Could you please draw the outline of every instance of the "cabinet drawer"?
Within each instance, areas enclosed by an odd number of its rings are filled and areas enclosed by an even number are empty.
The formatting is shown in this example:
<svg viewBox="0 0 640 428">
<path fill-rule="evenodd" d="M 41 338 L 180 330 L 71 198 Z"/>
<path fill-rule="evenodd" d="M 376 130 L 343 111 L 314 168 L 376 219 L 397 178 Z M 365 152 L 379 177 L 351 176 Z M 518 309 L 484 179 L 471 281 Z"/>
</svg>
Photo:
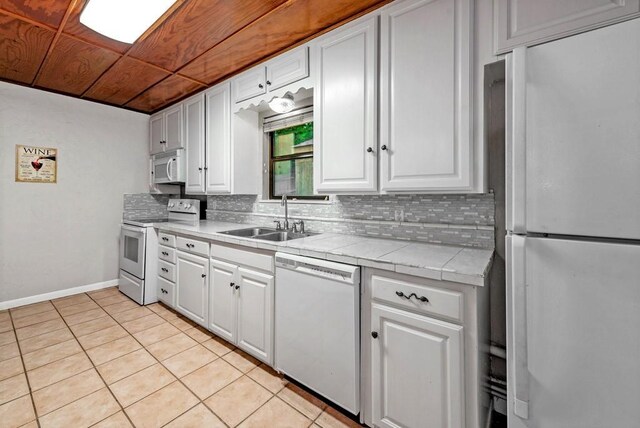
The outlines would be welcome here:
<svg viewBox="0 0 640 428">
<path fill-rule="evenodd" d="M 252 251 L 248 251 L 214 244 L 211 244 L 211 258 L 220 259 L 232 262 L 239 265 L 243 265 L 270 272 L 274 272 L 274 257 L 271 255 L 257 253 Z"/>
<path fill-rule="evenodd" d="M 159 232 L 158 238 L 158 242 L 162 245 L 175 248 L 176 244 L 176 239 L 175 235 L 172 235 L 161 232 Z"/>
<path fill-rule="evenodd" d="M 196 254 L 202 255 L 208 257 L 209 255 L 209 243 L 207 242 L 192 239 L 183 237 L 177 237 L 177 248 L 180 250 Z"/>
<path fill-rule="evenodd" d="M 461 322 L 463 321 L 463 294 L 459 292 L 434 288 L 422 285 L 409 283 L 400 280 L 373 275 L 371 279 L 372 291 L 372 295 L 375 300 L 386 302 L 422 313 L 437 315 Z M 426 301 L 420 301 L 422 297 L 426 298 Z"/>
<path fill-rule="evenodd" d="M 160 260 L 162 260 L 175 264 L 176 260 L 176 252 L 175 248 L 165 247 L 167 246 L 160 245 L 158 248 L 158 256 Z"/>
<path fill-rule="evenodd" d="M 170 281 L 175 282 L 176 278 L 175 271 L 175 265 L 161 260 L 158 260 L 158 275 Z"/>
<path fill-rule="evenodd" d="M 172 308 L 176 307 L 175 306 L 175 284 L 159 276 L 158 281 L 157 296 L 159 301 L 161 301 Z"/>
</svg>

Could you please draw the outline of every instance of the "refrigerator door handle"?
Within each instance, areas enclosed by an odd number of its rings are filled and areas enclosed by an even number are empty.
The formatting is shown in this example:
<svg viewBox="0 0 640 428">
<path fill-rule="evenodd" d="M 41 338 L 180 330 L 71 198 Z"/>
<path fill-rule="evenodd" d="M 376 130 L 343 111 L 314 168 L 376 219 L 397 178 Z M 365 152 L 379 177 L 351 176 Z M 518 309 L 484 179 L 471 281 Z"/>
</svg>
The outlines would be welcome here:
<svg viewBox="0 0 640 428">
<path fill-rule="evenodd" d="M 511 54 L 507 55 L 506 68 L 506 90 L 507 94 L 506 101 L 506 175 L 507 179 L 506 210 L 507 230 L 522 234 L 526 233 L 526 47 L 520 47 L 513 50 Z"/>
<path fill-rule="evenodd" d="M 513 347 L 513 377 L 514 383 L 513 387 L 514 395 L 513 410 L 516 415 L 523 419 L 528 419 L 529 385 L 529 379 L 527 347 L 526 285 L 525 247 L 526 237 L 511 234 L 510 243 L 511 268 L 507 280 L 511 288 L 511 308 L 512 312 L 511 323 L 511 331 Z"/>
</svg>

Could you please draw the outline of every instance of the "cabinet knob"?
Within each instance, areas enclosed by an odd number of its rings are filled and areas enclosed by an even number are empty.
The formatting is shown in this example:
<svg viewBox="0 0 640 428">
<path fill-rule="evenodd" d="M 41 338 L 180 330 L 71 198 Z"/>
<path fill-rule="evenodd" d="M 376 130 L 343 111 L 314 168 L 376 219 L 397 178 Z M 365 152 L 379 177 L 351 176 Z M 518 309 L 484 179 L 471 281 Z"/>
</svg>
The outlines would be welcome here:
<svg viewBox="0 0 640 428">
<path fill-rule="evenodd" d="M 239 285 L 235 285 L 235 289 L 237 290 L 241 287 Z"/>
<path fill-rule="evenodd" d="M 268 79 L 266 82 L 267 85 L 271 85 L 271 83 Z"/>
<path fill-rule="evenodd" d="M 372 338 L 377 339 L 378 337 L 378 333 L 374 331 L 374 332 L 371 333 Z"/>
<path fill-rule="evenodd" d="M 233 283 L 232 281 L 230 284 L 230 287 L 234 287 L 235 285 L 234 281 Z"/>
<path fill-rule="evenodd" d="M 373 149 L 370 147 L 369 147 L 365 150 L 369 153 L 373 152 Z"/>
<path fill-rule="evenodd" d="M 387 150 L 387 146 L 386 145 L 382 145 L 381 148 L 381 150 L 385 150 L 386 151 Z"/>
<path fill-rule="evenodd" d="M 264 88 L 264 85 L 260 83 L 259 85 L 258 83 L 258 87 L 261 89 Z"/>
<path fill-rule="evenodd" d="M 202 171 L 202 167 L 199 167 L 198 170 L 201 171 Z"/>
<path fill-rule="evenodd" d="M 206 274 L 202 274 L 201 277 L 204 278 L 206 277 Z"/>
</svg>

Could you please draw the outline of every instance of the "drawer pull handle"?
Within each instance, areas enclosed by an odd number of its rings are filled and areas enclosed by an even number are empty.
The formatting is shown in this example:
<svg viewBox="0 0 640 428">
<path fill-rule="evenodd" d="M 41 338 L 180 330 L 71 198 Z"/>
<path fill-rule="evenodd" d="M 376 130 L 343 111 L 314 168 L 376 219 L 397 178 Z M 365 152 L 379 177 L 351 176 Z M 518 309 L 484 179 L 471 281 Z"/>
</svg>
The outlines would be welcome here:
<svg viewBox="0 0 640 428">
<path fill-rule="evenodd" d="M 414 297 L 418 300 L 424 303 L 424 302 L 428 303 L 429 301 L 429 299 L 427 297 L 423 296 L 418 296 L 414 293 L 409 294 L 411 295 L 406 295 L 402 292 L 400 291 L 396 291 L 396 295 L 400 297 L 403 297 L 409 300 L 413 297 Z"/>
<path fill-rule="evenodd" d="M 167 241 L 168 241 L 170 240 L 166 237 L 162 237 L 162 240 L 166 242 Z"/>
<path fill-rule="evenodd" d="M 168 269 L 163 267 L 160 269 L 164 272 L 168 272 Z"/>
<path fill-rule="evenodd" d="M 165 256 L 168 256 L 169 254 L 169 253 L 164 251 L 161 253 Z"/>
</svg>

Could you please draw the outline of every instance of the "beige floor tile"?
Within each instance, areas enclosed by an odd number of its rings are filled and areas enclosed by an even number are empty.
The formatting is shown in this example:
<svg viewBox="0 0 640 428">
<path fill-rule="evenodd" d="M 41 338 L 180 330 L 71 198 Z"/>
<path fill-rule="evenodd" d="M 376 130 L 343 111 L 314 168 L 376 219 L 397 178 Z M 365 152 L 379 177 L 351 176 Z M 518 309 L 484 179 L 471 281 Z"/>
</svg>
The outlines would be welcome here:
<svg viewBox="0 0 640 428">
<path fill-rule="evenodd" d="M 121 293 L 120 292 L 117 287 L 111 287 L 109 288 L 92 291 L 87 293 L 92 299 L 97 300 L 113 295 Z"/>
<path fill-rule="evenodd" d="M 11 320 L 10 312 L 7 310 L 5 310 L 0 312 L 0 321 L 6 321 Z"/>
<path fill-rule="evenodd" d="M 116 401 L 106 387 L 69 404 L 46 415 L 39 419 L 42 428 L 79 427 L 86 427 L 98 422 L 121 410 Z"/>
<path fill-rule="evenodd" d="M 72 355 L 82 352 L 82 349 L 78 342 L 74 339 L 69 340 L 44 348 L 23 355 L 24 364 L 27 370 L 31 370 Z"/>
<path fill-rule="evenodd" d="M 111 390 L 123 407 L 128 406 L 160 389 L 176 380 L 174 376 L 160 364 L 155 364 L 115 383 L 110 386 Z"/>
<path fill-rule="evenodd" d="M 178 317 L 178 314 L 172 310 L 167 308 L 163 304 L 159 303 L 157 303 L 147 306 L 148 308 L 157 314 L 165 319 L 174 319 Z"/>
<path fill-rule="evenodd" d="M 84 312 L 91 310 L 98 309 L 99 307 L 95 302 L 91 301 L 86 301 L 88 302 L 81 303 L 74 305 L 67 306 L 60 308 L 58 308 L 58 312 L 64 317 Z"/>
<path fill-rule="evenodd" d="M 56 383 L 34 392 L 33 397 L 37 414 L 41 417 L 42 416 L 103 388 L 105 385 L 95 369 L 91 369 Z"/>
<path fill-rule="evenodd" d="M 145 349 L 141 349 L 110 361 L 104 364 L 98 366 L 96 367 L 107 384 L 112 384 L 122 379 L 157 363 L 157 362 Z"/>
<path fill-rule="evenodd" d="M 165 322 L 164 319 L 153 313 L 152 314 L 131 321 L 125 322 L 121 324 L 128 332 L 132 334 L 146 330 L 150 328 L 161 324 Z"/>
<path fill-rule="evenodd" d="M 118 323 L 123 323 L 147 316 L 152 314 L 152 311 L 145 307 L 134 307 L 136 308 L 126 310 L 124 311 L 115 313 L 111 315 Z"/>
<path fill-rule="evenodd" d="M 104 313 L 104 316 L 99 317 L 88 321 L 70 326 L 70 328 L 76 336 L 82 336 L 96 332 L 113 326 L 117 324 L 108 314 Z"/>
<path fill-rule="evenodd" d="M 90 302 L 91 300 L 89 296 L 83 293 L 52 300 L 52 304 L 58 308 L 80 304 L 81 303 Z"/>
<path fill-rule="evenodd" d="M 142 400 L 125 409 L 134 424 L 137 428 L 153 428 L 162 426 L 188 410 L 198 403 L 198 399 L 186 389 L 183 385 L 176 381 Z"/>
<path fill-rule="evenodd" d="M 87 350 L 106 343 L 111 342 L 130 335 L 119 325 L 113 325 L 115 326 L 86 335 L 78 337 L 77 339 L 85 350 Z"/>
<path fill-rule="evenodd" d="M 202 343 L 202 345 L 206 347 L 217 355 L 222 356 L 234 350 L 235 346 L 218 337 L 214 337 Z"/>
<path fill-rule="evenodd" d="M 201 403 L 182 415 L 175 419 L 170 423 L 164 426 L 166 428 L 226 428 L 227 426 L 205 406 Z"/>
<path fill-rule="evenodd" d="M 226 423 L 232 427 L 237 425 L 270 399 L 273 395 L 267 390 L 249 378 L 244 376 L 234 382 L 215 394 L 204 402 L 212 411 Z"/>
<path fill-rule="evenodd" d="M 144 346 L 148 346 L 157 342 L 175 335 L 180 332 L 177 328 L 172 325 L 168 323 L 163 321 L 162 323 L 150 328 L 133 334 L 134 337 Z"/>
<path fill-rule="evenodd" d="M 70 377 L 87 370 L 93 366 L 84 353 L 78 353 L 35 369 L 27 372 L 32 392 Z"/>
<path fill-rule="evenodd" d="M 349 418 L 340 412 L 335 409 L 331 407 L 327 407 L 327 409 L 316 419 L 315 423 L 319 425 L 323 428 L 350 428 L 363 427 L 359 423 Z"/>
<path fill-rule="evenodd" d="M 17 375 L 24 371 L 22 362 L 19 356 L 0 362 L 0 380 L 8 379 Z"/>
<path fill-rule="evenodd" d="M 261 362 L 248 354 L 238 349 L 235 350 L 225 355 L 222 358 L 244 373 L 246 373 L 257 367 Z"/>
<path fill-rule="evenodd" d="M 131 300 L 128 297 L 123 294 L 112 294 L 110 295 L 100 299 L 96 299 L 96 303 L 102 307 L 121 302 L 127 301 Z"/>
<path fill-rule="evenodd" d="M 104 307 L 104 310 L 108 313 L 112 315 L 116 313 L 128 310 L 139 307 L 139 305 L 135 302 L 131 300 L 127 301 L 126 301 L 110 305 Z"/>
<path fill-rule="evenodd" d="M 166 367 L 175 375 L 180 378 L 192 372 L 217 358 L 217 356 L 210 351 L 200 345 L 198 345 L 164 360 L 162 363 Z"/>
<path fill-rule="evenodd" d="M 164 360 L 196 345 L 198 343 L 183 333 L 178 333 L 178 334 L 148 346 L 147 345 L 147 350 L 159 360 Z"/>
<path fill-rule="evenodd" d="M 0 406 L 0 419 L 3 428 L 14 428 L 22 426 L 30 422 L 35 420 L 35 414 L 30 396 L 26 395 L 22 397 L 6 403 Z"/>
<path fill-rule="evenodd" d="M 39 313 L 32 315 L 27 316 L 20 318 L 14 318 L 13 321 L 14 327 L 15 329 L 26 327 L 35 324 L 55 319 L 59 319 L 61 317 L 56 310 L 52 309 L 44 312 Z"/>
<path fill-rule="evenodd" d="M 20 428 L 39 428 L 38 423 L 38 422 L 34 420 L 26 424 L 21 426 Z"/>
<path fill-rule="evenodd" d="M 0 321 L 0 333 L 9 331 L 13 330 L 13 325 L 11 320 L 9 319 L 7 320 Z"/>
<path fill-rule="evenodd" d="M 65 317 L 65 322 L 70 326 L 94 320 L 103 317 L 107 316 L 106 312 L 100 308 L 99 308 L 71 315 Z"/>
<path fill-rule="evenodd" d="M 307 417 L 313 420 L 315 420 L 327 407 L 326 403 L 294 384 L 288 383 L 285 388 L 278 393 L 278 397 L 293 407 Z"/>
<path fill-rule="evenodd" d="M 36 336 L 25 339 L 19 341 L 21 353 L 25 354 L 53 345 L 67 341 L 74 338 L 70 330 L 66 328 L 56 330 Z"/>
<path fill-rule="evenodd" d="M 195 327 L 196 324 L 191 321 L 186 319 L 182 317 L 177 317 L 175 318 L 171 318 L 167 320 L 170 323 L 179 329 L 184 332 L 184 331 L 189 330 Z"/>
<path fill-rule="evenodd" d="M 87 350 L 87 353 L 95 365 L 99 365 L 127 354 L 141 348 L 141 345 L 131 336 L 128 335 L 122 338 Z"/>
<path fill-rule="evenodd" d="M 5 380 L 0 381 L 0 405 L 29 393 L 29 389 L 26 378 L 25 373 L 21 373 Z"/>
<path fill-rule="evenodd" d="M 249 372 L 248 371 L 247 375 L 254 380 L 273 393 L 278 393 L 284 386 L 288 384 L 287 380 L 283 376 L 278 374 L 271 368 L 264 364 L 262 364 Z"/>
<path fill-rule="evenodd" d="M 7 331 L 9 332 L 0 333 L 0 345 L 3 345 L 11 343 L 16 342 L 16 338 L 14 332 L 12 331 Z"/>
<path fill-rule="evenodd" d="M 212 338 L 212 334 L 209 332 L 205 330 L 200 327 L 194 327 L 194 328 L 186 330 L 184 330 L 184 333 L 200 343 L 208 340 Z"/>
<path fill-rule="evenodd" d="M 46 301 L 10 309 L 11 317 L 15 320 L 17 319 L 42 313 L 43 312 L 50 311 L 55 309 L 53 305 L 48 301 Z"/>
<path fill-rule="evenodd" d="M 183 383 L 201 399 L 205 399 L 218 391 L 242 376 L 241 372 L 221 359 L 217 359 L 182 378 Z"/>
<path fill-rule="evenodd" d="M 8 343 L 0 346 L 0 361 L 4 361 L 20 355 L 18 347 L 17 342 L 13 341 L 15 342 Z"/>
<path fill-rule="evenodd" d="M 243 428 L 260 428 L 267 427 L 290 428 L 305 428 L 311 425 L 312 421 L 301 414 L 278 398 L 275 397 L 259 409 L 239 425 Z"/>
<path fill-rule="evenodd" d="M 127 428 L 132 426 L 129 420 L 123 411 L 121 411 L 92 426 L 92 428 Z"/>
<path fill-rule="evenodd" d="M 18 340 L 21 340 L 36 336 L 56 330 L 66 328 L 66 325 L 62 319 L 59 318 L 17 329 L 16 334 Z"/>
</svg>

